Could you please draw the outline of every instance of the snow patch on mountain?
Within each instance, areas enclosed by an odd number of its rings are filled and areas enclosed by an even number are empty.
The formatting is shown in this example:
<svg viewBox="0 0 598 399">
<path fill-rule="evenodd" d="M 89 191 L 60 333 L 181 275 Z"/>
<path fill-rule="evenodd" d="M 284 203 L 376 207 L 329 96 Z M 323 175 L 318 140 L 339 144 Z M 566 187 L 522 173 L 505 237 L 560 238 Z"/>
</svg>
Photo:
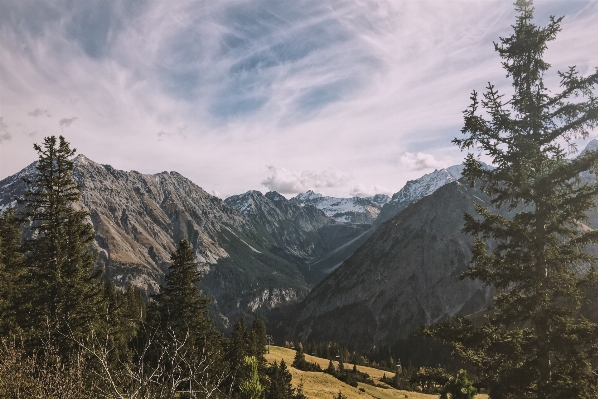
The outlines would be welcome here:
<svg viewBox="0 0 598 399">
<path fill-rule="evenodd" d="M 361 223 L 372 223 L 378 215 L 383 205 L 387 203 L 391 198 L 386 195 L 380 194 L 370 197 L 361 198 L 359 197 L 346 198 L 328 197 L 310 190 L 305 193 L 304 192 L 289 200 L 302 206 L 311 205 L 321 210 L 329 217 L 340 223 L 350 224 Z"/>
<path fill-rule="evenodd" d="M 441 169 L 425 175 L 415 180 L 408 181 L 404 187 L 398 192 L 393 195 L 390 202 L 413 202 L 431 194 L 444 185 L 457 180 L 462 176 L 464 165 L 455 165 L 448 168 Z"/>
<path fill-rule="evenodd" d="M 225 203 L 229 206 L 237 210 L 245 215 L 250 215 L 256 211 L 256 196 L 261 196 L 260 192 L 253 190 L 242 194 L 236 195 L 226 198 Z"/>
</svg>

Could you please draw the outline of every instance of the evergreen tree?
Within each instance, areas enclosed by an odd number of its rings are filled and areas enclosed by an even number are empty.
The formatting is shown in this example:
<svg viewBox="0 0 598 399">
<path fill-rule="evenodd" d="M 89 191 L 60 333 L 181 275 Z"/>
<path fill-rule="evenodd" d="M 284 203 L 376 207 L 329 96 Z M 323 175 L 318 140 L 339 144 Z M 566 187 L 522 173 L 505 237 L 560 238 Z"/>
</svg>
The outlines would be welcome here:
<svg viewBox="0 0 598 399">
<path fill-rule="evenodd" d="M 132 359 L 133 355 L 131 344 L 137 336 L 146 304 L 139 289 L 131 287 L 124 292 L 116 288 L 112 280 L 107 280 L 104 286 L 104 329 L 100 332 L 102 336 L 102 343 L 109 351 L 111 364 L 119 365 L 124 364 L 129 364 Z"/>
<path fill-rule="evenodd" d="M 230 373 L 227 383 L 229 387 L 229 395 L 235 395 L 239 393 L 239 386 L 240 382 L 243 377 L 244 367 L 244 359 L 251 354 L 251 337 L 249 332 L 247 331 L 244 318 L 240 318 L 234 324 L 231 338 L 228 343 L 228 347 L 226 353 L 226 359 L 229 365 Z"/>
<path fill-rule="evenodd" d="M 329 360 L 329 363 L 327 368 L 325 372 L 329 374 L 334 376 L 336 372 L 336 369 L 332 361 L 333 360 Z"/>
<path fill-rule="evenodd" d="M 296 350 L 296 352 L 292 366 L 298 369 L 303 370 L 306 362 L 305 355 L 303 349 L 302 343 L 298 342 L 295 346 Z"/>
<path fill-rule="evenodd" d="M 469 379 L 465 370 L 459 370 L 456 376 L 451 376 L 444 386 L 442 388 L 440 392 L 440 399 L 473 399 L 477 392 L 477 389 L 473 387 L 472 383 Z"/>
<path fill-rule="evenodd" d="M 24 305 L 22 293 L 22 288 L 26 282 L 26 269 L 23 261 L 22 238 L 22 232 L 16 219 L 14 209 L 10 206 L 0 217 L 0 337 L 13 336 L 19 334 L 19 316 L 25 314 L 29 311 Z"/>
<path fill-rule="evenodd" d="M 199 374 L 216 377 L 221 374 L 223 367 L 222 338 L 207 315 L 208 307 L 210 300 L 202 295 L 197 285 L 201 279 L 201 275 L 197 268 L 193 251 L 187 240 L 181 240 L 177 249 L 171 256 L 171 264 L 165 277 L 165 285 L 160 287 L 159 293 L 152 296 L 153 302 L 148 312 L 148 325 L 152 327 L 150 333 L 155 334 L 148 340 L 153 340 L 155 344 L 150 352 L 150 363 L 164 361 L 167 369 L 166 377 L 169 385 L 176 386 L 175 379 L 184 382 L 190 391 L 193 385 L 216 384 L 216 381 L 206 382 Z"/>
<path fill-rule="evenodd" d="M 259 318 L 255 318 L 252 323 L 250 335 L 250 341 L 251 347 L 250 351 L 252 356 L 255 356 L 258 360 L 262 367 L 266 361 L 264 355 L 266 354 L 268 341 L 266 334 L 266 327 L 263 320 Z"/>
<path fill-rule="evenodd" d="M 266 327 L 262 319 L 256 317 L 252 323 L 250 334 L 250 355 L 256 357 L 258 364 L 258 373 L 262 386 L 267 386 L 268 381 L 266 376 L 267 362 L 265 355 L 267 350 L 266 346 L 267 344 Z"/>
<path fill-rule="evenodd" d="M 254 356 L 245 356 L 244 361 L 246 368 L 245 378 L 243 378 L 239 385 L 240 394 L 243 399 L 258 399 L 263 394 L 264 389 L 260 381 L 258 369 L 258 359 Z"/>
<path fill-rule="evenodd" d="M 193 251 L 187 240 L 181 240 L 177 249 L 171 256 L 171 263 L 165 277 L 165 285 L 160 287 L 159 293 L 152 296 L 159 318 L 160 330 L 167 334 L 171 334 L 181 340 L 188 336 L 187 341 L 199 351 L 205 350 L 210 343 L 218 338 L 212 322 L 207 315 L 210 300 L 201 294 L 197 286 L 201 280 L 201 274 L 198 270 Z"/>
<path fill-rule="evenodd" d="M 496 168 L 490 171 L 471 153 L 466 158 L 464 175 L 472 185 L 477 184 L 492 198 L 493 205 L 509 209 L 513 218 L 506 218 L 480 205 L 476 205 L 477 217 L 466 215 L 464 231 L 476 236 L 472 252 L 472 263 L 464 276 L 497 288 L 493 311 L 488 312 L 486 325 L 476 327 L 466 320 L 440 326 L 429 331 L 452 345 L 461 356 L 477 365 L 492 398 L 598 398 L 598 371 L 597 367 L 598 325 L 585 320 L 578 312 L 587 289 L 596 284 L 596 272 L 592 266 L 589 272 L 583 268 L 595 264 L 596 258 L 584 251 L 585 245 L 598 243 L 598 232 L 581 227 L 588 211 L 595 208 L 598 184 L 585 184 L 579 177 L 581 172 L 595 169 L 598 164 L 598 152 L 589 151 L 571 160 L 566 157 L 574 139 L 588 137 L 588 129 L 598 125 L 597 71 L 587 77 L 580 76 L 574 67 L 560 74 L 562 90 L 555 95 L 544 86 L 544 74 L 550 67 L 542 58 L 548 42 L 554 40 L 562 19 L 551 17 L 547 27 L 534 26 L 532 0 L 519 0 L 515 3 L 518 15 L 513 34 L 495 45 L 508 76 L 512 78 L 513 94 L 507 102 L 490 83 L 481 101 L 473 91 L 471 105 L 464 113 L 464 139 L 453 140 L 462 150 L 475 148 L 491 157 Z M 491 251 L 486 244 L 490 238 L 498 243 Z"/>
<path fill-rule="evenodd" d="M 294 390 L 291 385 L 292 377 L 291 373 L 288 370 L 285 362 L 282 359 L 279 365 L 275 362 L 268 370 L 269 385 L 265 395 L 266 399 L 292 399 L 294 396 Z"/>
<path fill-rule="evenodd" d="M 90 248 L 94 235 L 93 227 L 85 219 L 90 215 L 76 206 L 80 198 L 80 189 L 73 177 L 74 164 L 71 160 L 75 152 L 61 135 L 58 140 L 53 136 L 44 138 L 43 145 L 33 145 L 39 156 L 35 177 L 25 180 L 29 187 L 20 203 L 24 204 L 24 210 L 20 216 L 24 222 L 28 223 L 34 237 L 25 241 L 26 260 L 31 279 L 26 292 L 31 302 L 31 310 L 24 325 L 32 334 L 34 338 L 50 340 L 56 347 L 60 355 L 64 356 L 77 347 L 75 340 L 85 339 L 100 321 L 102 302 L 101 270 L 94 270 L 93 263 L 96 257 Z"/>
</svg>

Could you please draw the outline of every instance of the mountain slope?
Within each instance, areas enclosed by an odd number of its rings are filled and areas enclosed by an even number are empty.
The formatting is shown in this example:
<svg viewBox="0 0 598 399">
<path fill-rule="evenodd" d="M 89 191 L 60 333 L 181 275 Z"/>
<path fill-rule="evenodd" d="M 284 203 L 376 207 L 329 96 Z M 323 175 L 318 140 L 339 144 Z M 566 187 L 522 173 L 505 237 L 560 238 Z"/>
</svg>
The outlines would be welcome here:
<svg viewBox="0 0 598 399">
<path fill-rule="evenodd" d="M 315 277 L 311 280 L 318 282 L 338 267 L 366 242 L 382 223 L 396 215 L 410 204 L 422 198 L 431 194 L 439 188 L 460 178 L 464 165 L 455 165 L 448 168 L 437 170 L 418 179 L 410 181 L 398 192 L 391 197 L 378 195 L 364 199 L 357 198 L 357 200 L 366 200 L 374 202 L 375 206 L 370 205 L 364 206 L 362 202 L 357 201 L 349 203 L 347 202 L 356 198 L 339 199 L 326 197 L 311 191 L 299 195 L 291 200 L 303 203 L 312 203 L 332 215 L 337 215 L 341 220 L 347 212 L 341 211 L 341 206 L 351 207 L 357 210 L 353 214 L 360 214 L 370 209 L 374 209 L 369 218 L 364 216 L 352 218 L 374 224 L 360 235 L 311 262 L 309 267 Z M 361 205 L 365 210 L 359 211 Z"/>
<path fill-rule="evenodd" d="M 349 345 L 365 348 L 375 343 L 388 343 L 411 332 L 423 324 L 428 324 L 459 313 L 471 313 L 487 306 L 490 302 L 490 290 L 479 283 L 457 278 L 465 269 L 471 257 L 470 250 L 473 241 L 471 237 L 460 232 L 463 225 L 463 212 L 474 213 L 473 203 L 478 201 L 487 206 L 488 198 L 457 181 L 440 188 L 432 194 L 409 206 L 392 219 L 382 224 L 361 248 L 309 293 L 300 307 L 295 333 L 302 339 L 332 340 Z"/>
<path fill-rule="evenodd" d="M 99 254 L 99 264 L 105 266 L 107 275 L 121 286 L 135 285 L 152 292 L 157 288 L 169 263 L 170 256 L 179 240 L 185 238 L 191 243 L 203 273 L 201 289 L 213 299 L 217 310 L 227 317 L 296 300 L 307 293 L 308 287 L 298 265 L 270 251 L 273 237 L 268 236 L 245 215 L 230 207 L 176 172 L 164 172 L 152 175 L 117 170 L 108 165 L 100 165 L 80 155 L 75 160 L 74 177 L 82 187 L 80 206 L 89 210 L 91 221 L 96 232 L 95 247 Z M 0 206 L 6 207 L 17 196 L 22 196 L 25 187 L 20 177 L 36 173 L 34 164 L 17 174 L 0 181 Z"/>
<path fill-rule="evenodd" d="M 370 226 L 339 223 L 329 217 L 321 210 L 311 205 L 301 205 L 275 192 L 269 192 L 264 195 L 258 191 L 250 191 L 243 194 L 229 197 L 223 202 L 233 208 L 238 210 L 247 216 L 254 226 L 264 230 L 263 237 L 271 237 L 271 241 L 268 247 L 271 252 L 286 259 L 290 262 L 296 263 L 309 284 L 317 284 L 324 276 L 319 269 L 309 266 L 315 261 L 324 257 L 328 254 L 363 234 Z"/>
<path fill-rule="evenodd" d="M 397 214 L 404 209 L 410 204 L 426 196 L 430 195 L 438 189 L 446 184 L 456 181 L 461 178 L 464 166 L 460 164 L 434 171 L 419 178 L 414 180 L 408 181 L 400 191 L 394 194 L 390 200 L 383 206 L 376 221 L 376 225 L 379 225 Z"/>
<path fill-rule="evenodd" d="M 420 179 L 426 183 L 423 190 L 413 190 L 417 181 L 409 182 L 401 192 L 392 196 L 395 203 L 400 204 L 401 197 L 410 200 L 418 195 L 411 196 L 407 193 L 424 193 L 434 188 L 433 193 L 407 205 L 396 216 L 384 222 L 358 250 L 317 286 L 311 292 L 299 306 L 293 333 L 302 339 L 333 340 L 348 345 L 366 348 L 378 343 L 389 343 L 410 333 L 422 325 L 433 323 L 457 314 L 470 314 L 486 308 L 490 304 L 492 290 L 476 281 L 458 279 L 471 259 L 472 237 L 461 232 L 464 213 L 475 215 L 474 203 L 479 203 L 490 209 L 489 198 L 478 190 L 456 181 L 446 184 L 441 182 L 456 178 L 457 173 L 444 174 L 437 171 Z M 587 212 L 588 218 L 579 228 L 598 229 L 598 210 Z M 597 184 L 597 179 L 593 172 L 580 173 L 580 184 Z M 591 265 L 576 265 L 576 272 L 585 273 Z M 588 143 L 587 150 L 598 148 L 598 140 Z M 598 246 L 589 246 L 586 251 L 598 255 Z M 588 315 L 595 315 L 593 306 L 585 310 Z M 509 213 L 503 209 L 497 212 L 509 218 Z M 459 175 L 463 169 L 455 168 Z"/>
</svg>

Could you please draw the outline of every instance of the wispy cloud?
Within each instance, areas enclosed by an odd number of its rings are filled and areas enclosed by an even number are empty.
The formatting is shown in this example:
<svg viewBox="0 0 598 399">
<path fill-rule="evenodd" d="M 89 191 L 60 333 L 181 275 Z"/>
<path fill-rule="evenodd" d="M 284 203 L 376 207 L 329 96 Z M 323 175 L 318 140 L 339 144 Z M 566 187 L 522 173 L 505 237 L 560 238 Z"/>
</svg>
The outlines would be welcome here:
<svg viewBox="0 0 598 399">
<path fill-rule="evenodd" d="M 68 128 L 78 117 L 73 117 L 71 118 L 64 118 L 60 119 L 59 124 L 59 126 Z"/>
<path fill-rule="evenodd" d="M 4 122 L 3 117 L 0 117 L 0 143 L 3 142 L 12 140 L 12 136 L 10 132 L 8 132 L 8 127 Z"/>
<path fill-rule="evenodd" d="M 322 171 L 312 171 L 306 170 L 299 173 L 292 172 L 284 168 L 275 166 L 267 166 L 271 175 L 262 181 L 262 185 L 266 187 L 270 190 L 285 194 L 291 194 L 304 192 L 311 189 L 338 187 L 344 185 L 351 177 L 347 174 L 342 172 L 330 170 Z"/>
<path fill-rule="evenodd" d="M 174 132 L 170 132 L 160 131 L 157 133 L 158 139 L 158 141 L 162 141 L 163 139 L 170 138 L 176 136 L 183 138 L 187 138 L 186 131 L 186 127 L 178 127 Z"/>
<path fill-rule="evenodd" d="M 37 109 L 34 110 L 27 113 L 30 116 L 34 117 L 38 117 L 44 115 L 48 117 L 48 118 L 52 116 L 51 115 L 49 111 L 50 110 L 37 108 Z"/>
<path fill-rule="evenodd" d="M 502 90 L 510 89 L 491 42 L 509 34 L 515 17 L 511 1 L 308 0 L 299 2 L 249 0 L 141 2 L 134 0 L 113 0 L 104 2 L 0 2 L 0 67 L 4 73 L 0 101 L 7 125 L 24 124 L 23 131 L 38 131 L 37 136 L 15 135 L 9 144 L 13 150 L 3 152 L 2 173 L 13 173 L 31 162 L 35 155 L 29 148 L 40 136 L 77 130 L 76 147 L 91 158 L 121 168 L 152 172 L 175 169 L 207 189 L 231 194 L 264 187 L 263 165 L 283 165 L 290 170 L 343 170 L 365 185 L 359 190 L 347 182 L 320 189 L 326 194 L 368 193 L 373 186 L 396 189 L 441 159 L 442 166 L 459 163 L 463 155 L 449 143 L 458 134 L 471 89 L 482 90 L 489 80 Z M 547 51 L 547 60 L 558 70 L 576 63 L 585 74 L 598 64 L 598 2 L 588 0 L 572 1 L 536 1 L 538 23 L 546 23 L 548 14 L 566 15 L 561 33 Z M 57 123 L 45 116 L 52 115 L 76 115 L 80 119 L 64 118 Z M 558 86 L 558 78 L 549 81 L 551 89 Z M 433 158 L 418 158 L 419 151 Z"/>
</svg>

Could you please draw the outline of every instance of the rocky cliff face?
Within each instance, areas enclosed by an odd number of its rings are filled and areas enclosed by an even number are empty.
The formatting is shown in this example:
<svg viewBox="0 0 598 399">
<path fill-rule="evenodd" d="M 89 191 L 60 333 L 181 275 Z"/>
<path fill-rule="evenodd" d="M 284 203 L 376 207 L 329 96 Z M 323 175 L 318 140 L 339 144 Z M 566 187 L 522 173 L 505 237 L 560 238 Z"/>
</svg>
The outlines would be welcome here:
<svg viewBox="0 0 598 399">
<path fill-rule="evenodd" d="M 461 178 L 464 166 L 462 165 L 456 165 L 435 171 L 415 180 L 408 181 L 400 191 L 394 194 L 390 200 L 383 206 L 376 221 L 377 226 L 393 217 L 410 204 L 417 201 L 422 198 L 431 194 L 441 187 L 449 183 L 456 181 Z"/>
<path fill-rule="evenodd" d="M 315 285 L 328 274 L 323 267 L 311 266 L 340 248 L 353 241 L 369 229 L 369 225 L 357 225 L 340 223 L 328 216 L 321 210 L 309 204 L 300 204 L 275 192 L 269 192 L 264 195 L 258 191 L 250 191 L 243 194 L 229 197 L 225 200 L 226 204 L 246 215 L 253 225 L 264 231 L 262 237 L 271 237 L 268 246 L 270 251 L 296 264 L 304 275 L 308 284 Z"/>
<path fill-rule="evenodd" d="M 470 236 L 461 233 L 464 212 L 474 213 L 473 203 L 478 202 L 488 206 L 488 197 L 458 182 L 453 182 L 440 188 L 432 194 L 409 206 L 392 219 L 382 224 L 360 248 L 336 270 L 312 290 L 301 305 L 295 333 L 302 339 L 335 340 L 348 345 L 365 348 L 375 343 L 387 343 L 410 333 L 421 325 L 429 324 L 460 313 L 468 314 L 484 308 L 490 303 L 491 291 L 477 282 L 459 279 L 460 274 L 464 271 L 471 257 L 470 250 L 473 241 Z"/>
<path fill-rule="evenodd" d="M 192 245 L 203 273 L 201 288 L 213 301 L 225 325 L 227 317 L 295 301 L 304 297 L 309 287 L 301 267 L 309 260 L 319 257 L 327 250 L 359 233 L 359 228 L 334 236 L 329 233 L 340 225 L 315 208 L 294 206 L 277 193 L 268 193 L 267 197 L 256 192 L 245 195 L 256 203 L 256 207 L 242 211 L 230 200 L 231 206 L 208 193 L 176 172 L 164 172 L 152 175 L 117 170 L 108 165 L 100 165 L 81 155 L 75 159 L 74 177 L 82 187 L 80 206 L 90 211 L 90 220 L 96 232 L 95 247 L 99 254 L 99 264 L 106 268 L 106 274 L 121 286 L 136 285 L 151 292 L 156 290 L 169 263 L 170 256 L 180 239 L 187 239 Z M 20 172 L 0 182 L 0 207 L 5 208 L 24 193 L 25 185 L 20 178 L 35 173 L 35 163 Z"/>
</svg>

